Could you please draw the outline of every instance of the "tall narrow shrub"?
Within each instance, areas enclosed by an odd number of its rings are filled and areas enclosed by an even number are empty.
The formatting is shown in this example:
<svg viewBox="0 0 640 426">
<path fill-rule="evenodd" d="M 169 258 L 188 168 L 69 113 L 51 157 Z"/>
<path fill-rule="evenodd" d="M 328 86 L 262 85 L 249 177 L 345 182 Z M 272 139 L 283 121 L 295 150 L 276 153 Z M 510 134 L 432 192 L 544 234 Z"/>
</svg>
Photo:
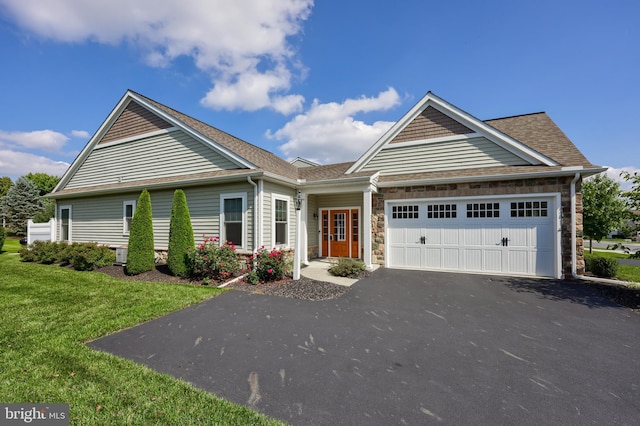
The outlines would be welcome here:
<svg viewBox="0 0 640 426">
<path fill-rule="evenodd" d="M 145 188 L 142 192 L 138 200 L 135 212 L 131 222 L 128 244 L 127 262 L 125 270 L 128 275 L 137 275 L 144 272 L 153 270 L 155 265 L 154 260 L 155 259 L 151 198 L 148 192 Z"/>
<path fill-rule="evenodd" d="M 174 275 L 181 276 L 186 276 L 188 269 L 188 252 L 195 247 L 195 243 L 188 205 L 184 191 L 179 189 L 174 192 L 170 222 L 168 253 L 167 263 L 170 270 Z"/>
</svg>

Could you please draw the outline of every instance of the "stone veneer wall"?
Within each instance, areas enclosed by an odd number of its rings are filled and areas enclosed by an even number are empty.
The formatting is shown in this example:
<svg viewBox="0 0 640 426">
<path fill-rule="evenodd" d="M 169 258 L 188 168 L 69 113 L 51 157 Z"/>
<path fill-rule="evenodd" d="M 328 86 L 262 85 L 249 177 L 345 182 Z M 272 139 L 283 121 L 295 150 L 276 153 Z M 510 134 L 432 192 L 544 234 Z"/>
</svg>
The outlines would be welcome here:
<svg viewBox="0 0 640 426">
<path fill-rule="evenodd" d="M 380 188 L 378 193 L 373 195 L 372 206 L 372 237 L 373 263 L 384 264 L 384 246 L 385 242 L 384 215 L 384 201 L 389 200 L 397 200 L 417 198 L 458 197 L 543 193 L 561 193 L 562 226 L 561 241 L 562 270 L 565 277 L 571 278 L 571 210 L 570 187 L 572 177 L 558 177 L 556 178 L 545 178 L 468 183 L 432 185 L 423 185 L 402 187 Z M 583 242 L 582 205 L 581 181 L 576 184 L 576 207 L 577 217 L 576 223 L 577 273 L 582 275 L 585 267 Z"/>
</svg>

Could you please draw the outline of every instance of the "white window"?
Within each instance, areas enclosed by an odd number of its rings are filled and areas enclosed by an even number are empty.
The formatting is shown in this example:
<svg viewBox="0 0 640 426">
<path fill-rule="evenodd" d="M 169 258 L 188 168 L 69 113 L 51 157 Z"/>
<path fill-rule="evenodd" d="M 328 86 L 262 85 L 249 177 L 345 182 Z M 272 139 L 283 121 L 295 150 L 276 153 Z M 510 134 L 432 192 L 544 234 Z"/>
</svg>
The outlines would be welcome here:
<svg viewBox="0 0 640 426">
<path fill-rule="evenodd" d="M 221 212 L 220 219 L 220 235 L 221 241 L 227 241 L 232 243 L 239 248 L 246 248 L 246 208 L 247 200 L 246 193 L 234 193 L 230 194 L 220 194 L 220 208 Z"/>
<path fill-rule="evenodd" d="M 290 197 L 273 194 L 272 197 L 272 240 L 274 246 L 289 246 L 289 216 Z"/>
<path fill-rule="evenodd" d="M 123 201 L 123 235 L 128 236 L 130 232 L 131 224 L 132 220 L 136 207 L 136 203 L 135 199 L 130 201 Z"/>
<path fill-rule="evenodd" d="M 72 208 L 69 204 L 65 206 L 60 206 L 59 216 L 60 228 L 60 241 L 72 242 Z"/>
<path fill-rule="evenodd" d="M 397 206 L 392 206 L 392 219 L 418 219 L 419 217 L 418 209 L 418 205 L 401 205 Z"/>
</svg>

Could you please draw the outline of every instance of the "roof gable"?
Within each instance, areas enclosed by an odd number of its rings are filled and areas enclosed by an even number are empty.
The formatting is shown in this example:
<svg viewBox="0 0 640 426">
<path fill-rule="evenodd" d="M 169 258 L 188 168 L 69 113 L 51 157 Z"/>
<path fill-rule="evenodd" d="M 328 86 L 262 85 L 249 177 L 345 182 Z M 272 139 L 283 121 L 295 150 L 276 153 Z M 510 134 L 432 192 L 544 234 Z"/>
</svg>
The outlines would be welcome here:
<svg viewBox="0 0 640 426">
<path fill-rule="evenodd" d="M 429 91 L 414 107 L 399 120 L 367 151 L 346 172 L 347 174 L 362 171 L 382 150 L 393 148 L 393 145 L 415 145 L 456 141 L 474 138 L 483 138 L 498 146 L 503 150 L 522 160 L 525 164 L 554 166 L 558 163 L 532 148 L 476 118 L 433 94 Z"/>
<path fill-rule="evenodd" d="M 99 147 L 127 142 L 179 129 L 188 136 L 206 146 L 233 164 L 234 168 L 261 169 L 293 179 L 297 178 L 297 168 L 271 153 L 239 139 L 130 90 L 124 95 L 63 176 L 53 192 L 62 191 L 94 150 Z"/>
<path fill-rule="evenodd" d="M 173 125 L 163 119 L 135 102 L 129 102 L 122 112 L 97 144 L 103 144 L 139 135 L 141 135 L 173 127 Z"/>
</svg>

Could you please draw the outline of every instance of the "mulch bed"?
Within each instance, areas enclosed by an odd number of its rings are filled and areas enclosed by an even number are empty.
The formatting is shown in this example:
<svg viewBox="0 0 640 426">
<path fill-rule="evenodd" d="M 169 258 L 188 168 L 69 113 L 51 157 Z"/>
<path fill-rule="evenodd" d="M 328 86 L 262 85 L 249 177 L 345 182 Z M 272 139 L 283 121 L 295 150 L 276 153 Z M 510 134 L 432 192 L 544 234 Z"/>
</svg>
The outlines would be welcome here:
<svg viewBox="0 0 640 426">
<path fill-rule="evenodd" d="M 326 300 L 338 298 L 349 291 L 349 287 L 337 285 L 332 283 L 301 277 L 300 280 L 294 281 L 289 278 L 281 281 L 251 285 L 240 280 L 227 285 L 226 288 L 236 290 L 247 291 L 252 293 L 263 294 L 313 301 Z M 135 281 L 144 281 L 193 285 L 203 285 L 202 281 L 195 281 L 180 277 L 173 276 L 166 265 L 157 265 L 154 270 L 146 272 L 133 276 L 126 275 L 122 266 L 113 265 L 97 269 L 96 272 L 100 272 L 119 279 Z"/>
</svg>

